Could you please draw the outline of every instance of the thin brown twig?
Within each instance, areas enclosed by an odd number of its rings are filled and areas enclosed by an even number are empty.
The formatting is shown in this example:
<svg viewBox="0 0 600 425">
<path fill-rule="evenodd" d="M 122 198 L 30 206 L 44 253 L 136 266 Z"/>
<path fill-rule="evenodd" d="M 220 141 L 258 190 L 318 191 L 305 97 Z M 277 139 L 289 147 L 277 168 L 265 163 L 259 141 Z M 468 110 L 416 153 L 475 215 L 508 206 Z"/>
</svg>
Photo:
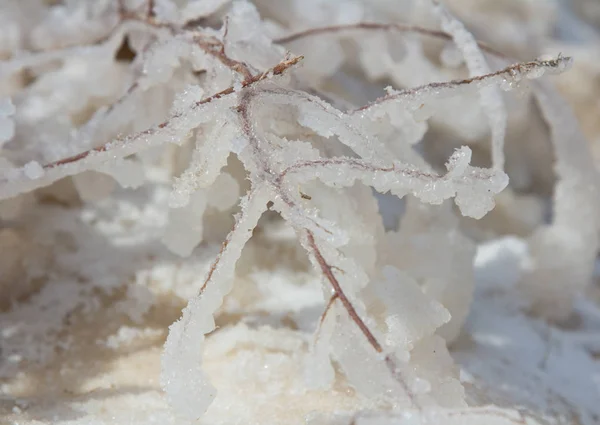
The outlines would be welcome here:
<svg viewBox="0 0 600 425">
<path fill-rule="evenodd" d="M 205 37 L 196 37 L 195 40 L 197 45 L 206 53 L 214 57 L 227 67 L 243 76 L 245 81 L 250 81 L 253 76 L 247 64 L 243 62 L 235 60 L 226 55 L 223 42 L 217 41 L 217 43 L 207 42 Z"/>
<path fill-rule="evenodd" d="M 330 298 L 325 308 L 320 317 L 319 323 L 315 334 L 315 341 L 319 338 L 322 327 L 324 322 L 327 317 L 328 314 L 335 303 L 339 298 L 338 294 L 334 292 L 334 293 Z"/>
<path fill-rule="evenodd" d="M 321 326 L 325 320 L 328 313 L 333 306 L 335 302 L 339 297 L 338 293 L 334 293 L 330 298 L 323 312 L 320 317 L 319 326 Z"/>
<path fill-rule="evenodd" d="M 331 267 L 326 261 L 315 242 L 314 234 L 308 230 L 306 231 L 308 244 L 314 257 L 317 262 L 322 273 L 331 285 L 335 293 L 354 323 L 355 323 L 372 347 L 379 353 L 383 353 L 383 347 L 360 317 L 352 304 L 345 294 L 333 272 Z"/>
<path fill-rule="evenodd" d="M 363 171 L 374 172 L 395 172 L 402 173 L 410 177 L 417 178 L 438 179 L 439 175 L 424 172 L 418 169 L 408 166 L 402 169 L 399 168 L 394 165 L 388 167 L 380 166 L 358 158 L 350 158 L 339 157 L 335 158 L 329 158 L 298 162 L 286 168 L 279 174 L 278 179 L 282 180 L 286 177 L 288 173 L 300 171 L 304 168 L 309 168 L 330 166 L 346 166 Z"/>
<path fill-rule="evenodd" d="M 351 302 L 345 294 L 339 282 L 332 271 L 332 266 L 330 266 L 322 254 L 315 241 L 314 235 L 310 230 L 306 230 L 308 244 L 317 263 L 321 271 L 332 287 L 335 293 L 353 322 L 354 322 L 368 342 L 377 353 L 384 354 L 383 346 L 377 339 L 359 315 Z M 410 389 L 406 383 L 400 371 L 392 354 L 385 354 L 384 359 L 386 365 L 395 379 L 402 387 L 414 406 L 419 409 L 421 408 L 414 393 Z"/>
<path fill-rule="evenodd" d="M 569 57 L 564 57 L 559 55 L 557 58 L 548 60 L 538 60 L 514 64 L 494 72 L 465 79 L 459 79 L 442 82 L 435 82 L 416 87 L 399 90 L 393 93 L 379 98 L 374 101 L 356 109 L 352 113 L 361 112 L 386 101 L 393 100 L 415 96 L 422 92 L 447 90 L 469 85 L 491 79 L 504 76 L 508 79 L 521 75 L 524 77 L 528 73 L 541 68 L 551 70 L 556 70 L 567 66 L 573 60 Z"/>
<path fill-rule="evenodd" d="M 413 33 L 425 36 L 451 41 L 453 36 L 441 30 L 435 30 L 413 25 L 400 24 L 394 23 L 382 23 L 360 22 L 361 23 L 328 26 L 308 29 L 287 35 L 274 40 L 275 43 L 284 44 L 302 39 L 325 34 L 332 34 L 353 31 L 391 31 L 409 33 Z M 507 59 L 506 55 L 499 51 L 482 42 L 478 42 L 479 47 L 486 52 L 495 56 L 502 58 Z"/>
</svg>

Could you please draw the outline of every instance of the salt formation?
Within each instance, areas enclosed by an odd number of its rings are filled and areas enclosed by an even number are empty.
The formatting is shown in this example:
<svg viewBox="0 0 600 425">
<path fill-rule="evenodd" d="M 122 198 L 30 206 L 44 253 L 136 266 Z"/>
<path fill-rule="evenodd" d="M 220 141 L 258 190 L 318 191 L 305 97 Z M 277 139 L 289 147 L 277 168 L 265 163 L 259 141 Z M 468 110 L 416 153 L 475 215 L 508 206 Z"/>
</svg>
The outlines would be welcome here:
<svg viewBox="0 0 600 425">
<path fill-rule="evenodd" d="M 11 399 L 30 398 L 33 379 L 26 370 L 28 364 L 37 364 L 36 372 L 60 375 L 61 394 L 90 395 L 113 379 L 129 379 L 156 388 L 131 401 L 139 422 L 182 423 L 189 421 L 264 423 L 520 423 L 559 419 L 546 411 L 522 410 L 518 400 L 478 397 L 447 348 L 464 344 L 463 328 L 472 305 L 486 298 L 474 292 L 475 282 L 495 279 L 480 272 L 501 259 L 500 229 L 520 236 L 506 272 L 507 283 L 485 288 L 515 302 L 519 313 L 566 322 L 592 279 L 597 250 L 600 206 L 597 171 L 572 113 L 546 78 L 567 71 L 573 60 L 561 54 L 518 61 L 477 40 L 449 7 L 439 2 L 337 1 L 118 0 L 50 2 L 30 0 L 0 5 L 0 17 L 14 20 L 0 34 L 0 179 L 0 247 L 9 254 L 0 263 L 0 309 L 3 391 Z M 554 151 L 556 183 L 550 200 L 546 171 L 529 171 L 531 158 L 514 156 L 516 135 L 530 122 L 537 123 L 539 138 Z M 90 357 L 115 372 L 82 379 L 67 366 L 56 366 L 60 350 L 74 356 L 73 369 Z M 388 229 L 383 226 L 381 197 L 394 197 L 404 211 Z M 499 243 L 498 254 L 477 263 L 478 242 Z M 144 373 L 131 377 L 130 363 L 147 354 Z M 56 404 L 39 414 L 59 417 L 66 413 Z M 552 203 L 551 216 L 544 222 L 544 202 Z M 163 353 L 151 349 L 166 336 Z M 585 405 L 591 421 L 595 406 Z M 11 412 L 20 421 L 21 406 Z M 289 408 L 291 394 L 299 407 Z"/>
</svg>

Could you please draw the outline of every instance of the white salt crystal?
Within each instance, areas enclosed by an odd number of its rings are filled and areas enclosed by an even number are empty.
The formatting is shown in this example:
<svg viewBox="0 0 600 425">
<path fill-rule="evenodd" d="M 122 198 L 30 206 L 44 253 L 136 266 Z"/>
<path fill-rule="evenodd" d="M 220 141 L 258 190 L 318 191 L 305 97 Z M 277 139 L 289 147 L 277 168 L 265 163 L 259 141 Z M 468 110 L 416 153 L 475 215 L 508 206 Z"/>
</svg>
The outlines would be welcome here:
<svg viewBox="0 0 600 425">
<path fill-rule="evenodd" d="M 178 115 L 183 113 L 191 107 L 196 102 L 202 99 L 204 95 L 204 90 L 200 86 L 196 85 L 189 85 L 181 92 L 177 94 L 173 103 L 171 110 L 171 115 Z"/>
<path fill-rule="evenodd" d="M 376 352 L 374 348 L 368 344 L 365 337 L 358 329 L 355 323 L 349 318 L 348 314 L 340 314 L 338 325 L 332 337 L 332 350 L 337 361 L 349 382 L 357 391 L 370 398 L 377 399 L 388 398 L 394 402 L 396 406 L 409 408 L 412 404 L 403 384 L 394 377 L 382 354 Z"/>
<path fill-rule="evenodd" d="M 388 326 L 387 343 L 396 349 L 407 350 L 417 341 L 433 333 L 439 327 L 450 320 L 450 314 L 441 304 L 425 295 L 414 280 L 410 276 L 391 266 L 385 266 L 382 271 L 385 279 L 373 283 L 375 291 L 386 307 L 386 322 Z"/>
<path fill-rule="evenodd" d="M 231 151 L 237 155 L 238 155 L 247 147 L 248 143 L 247 139 L 238 137 L 238 138 L 233 139 L 231 143 Z"/>
<path fill-rule="evenodd" d="M 218 177 L 221 170 L 226 164 L 231 149 L 232 139 L 237 136 L 237 129 L 228 122 L 230 117 L 222 110 L 222 119 L 212 125 L 208 125 L 199 129 L 196 139 L 196 143 L 191 160 L 186 170 L 175 180 L 169 202 L 170 208 L 180 208 L 185 206 L 189 201 L 191 194 L 197 190 L 212 185 Z"/>
<path fill-rule="evenodd" d="M 416 394 L 425 394 L 431 391 L 431 383 L 428 381 L 424 379 L 417 377 L 410 383 L 410 387 L 412 391 Z"/>
<path fill-rule="evenodd" d="M 43 168 L 38 162 L 34 161 L 31 161 L 26 164 L 25 165 L 23 169 L 25 173 L 25 174 L 29 179 L 33 180 L 41 178 L 44 174 L 45 173 Z"/>
</svg>

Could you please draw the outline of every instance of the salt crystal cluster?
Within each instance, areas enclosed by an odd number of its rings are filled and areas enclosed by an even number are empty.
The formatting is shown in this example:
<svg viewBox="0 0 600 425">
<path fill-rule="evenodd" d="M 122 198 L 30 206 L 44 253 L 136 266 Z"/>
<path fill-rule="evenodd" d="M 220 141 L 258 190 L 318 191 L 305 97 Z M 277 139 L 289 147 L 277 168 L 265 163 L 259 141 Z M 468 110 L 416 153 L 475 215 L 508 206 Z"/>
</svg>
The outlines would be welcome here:
<svg viewBox="0 0 600 425">
<path fill-rule="evenodd" d="M 474 296 L 476 243 L 506 234 L 518 234 L 524 247 L 515 288 L 527 313 L 556 320 L 568 319 L 577 296 L 590 284 L 599 244 L 600 199 L 597 170 L 571 110 L 562 101 L 546 76 L 566 72 L 573 62 L 562 54 L 541 58 L 511 58 L 521 39 L 505 36 L 508 25 L 489 36 L 507 41 L 507 55 L 481 42 L 452 10 L 465 1 L 364 1 L 92 0 L 56 2 L 30 1 L 0 5 L 0 18 L 14 16 L 18 26 L 0 27 L 0 133 L 0 247 L 10 252 L 10 261 L 0 261 L 0 288 L 11 296 L 0 305 L 17 303 L 5 314 L 20 332 L 6 332 L 8 352 L 28 361 L 50 361 L 54 347 L 27 351 L 28 339 L 63 338 L 60 325 L 97 312 L 125 316 L 100 345 L 118 352 L 138 338 L 160 338 L 162 332 L 130 327 L 187 304 L 169 329 L 160 362 L 160 386 L 177 419 L 195 420 L 231 408 L 228 394 L 218 393 L 218 386 L 228 385 L 278 400 L 285 391 L 314 401 L 320 397 L 347 397 L 354 406 L 333 417 L 335 406 L 315 403 L 313 419 L 295 417 L 305 423 L 513 423 L 525 420 L 520 412 L 494 407 L 470 408 L 466 391 L 447 346 L 458 341 Z M 246 253 L 284 222 L 293 246 L 287 251 Z M 555 182 L 547 168 L 536 170 L 527 132 L 554 157 Z M 285 277 L 271 289 L 256 269 L 270 260 Z M 48 317 L 41 328 L 24 324 L 21 314 L 36 311 L 28 302 L 39 303 Z M 223 359 L 231 359 L 235 385 L 214 374 Z M 384 225 L 383 199 L 395 198 L 394 223 Z M 549 31 L 540 19 L 523 37 L 541 37 Z M 508 1 L 526 19 L 534 8 L 529 3 Z M 74 339 L 66 338 L 61 347 L 68 350 Z M 550 5 L 543 12 L 555 16 Z"/>
</svg>

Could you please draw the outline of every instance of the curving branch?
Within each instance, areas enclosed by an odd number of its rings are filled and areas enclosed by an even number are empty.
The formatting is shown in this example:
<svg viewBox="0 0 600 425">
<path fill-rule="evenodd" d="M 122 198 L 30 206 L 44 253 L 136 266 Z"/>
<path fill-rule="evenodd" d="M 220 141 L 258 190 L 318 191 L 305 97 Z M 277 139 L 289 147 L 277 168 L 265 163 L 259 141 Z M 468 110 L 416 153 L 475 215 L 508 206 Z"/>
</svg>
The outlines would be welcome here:
<svg viewBox="0 0 600 425">
<path fill-rule="evenodd" d="M 333 34 L 340 34 L 365 31 L 376 32 L 392 32 L 417 34 L 423 36 L 435 38 L 447 41 L 452 41 L 452 35 L 443 31 L 430 29 L 419 26 L 393 23 L 383 23 L 362 22 L 353 24 L 346 24 L 312 28 L 283 36 L 274 40 L 275 43 L 282 44 L 292 43 L 292 42 L 322 35 Z M 495 56 L 507 58 L 504 54 L 497 50 L 482 42 L 478 42 L 479 47 L 483 50 Z"/>
<path fill-rule="evenodd" d="M 410 104 L 417 106 L 430 98 L 434 98 L 448 96 L 461 87 L 475 86 L 479 88 L 494 85 L 502 85 L 508 89 L 512 87 L 511 83 L 518 83 L 525 79 L 536 79 L 542 77 L 546 72 L 555 74 L 565 72 L 572 64 L 572 58 L 559 55 L 555 58 L 547 60 L 537 60 L 513 64 L 495 72 L 464 79 L 459 79 L 443 82 L 435 82 L 412 88 L 397 90 L 355 110 L 351 113 L 363 113 L 371 108 L 377 107 L 389 101 L 406 101 Z"/>
<path fill-rule="evenodd" d="M 201 368 L 201 355 L 203 347 L 204 336 L 215 329 L 213 315 L 220 306 L 224 297 L 229 293 L 233 285 L 235 266 L 260 217 L 266 209 L 268 199 L 266 186 L 255 186 L 241 202 L 241 212 L 236 218 L 236 223 L 223 243 L 220 251 L 211 266 L 198 295 L 190 300 L 178 321 L 171 325 L 161 360 L 161 384 L 171 405 L 192 418 L 198 418 L 204 413 L 216 395 L 216 391 L 204 374 Z M 181 365 L 189 365 L 189 370 Z"/>
<path fill-rule="evenodd" d="M 327 184 L 338 187 L 352 185 L 354 180 L 358 180 L 382 193 L 389 191 L 400 197 L 410 193 L 427 203 L 438 204 L 452 196 L 464 215 L 479 218 L 494 207 L 494 196 L 504 189 L 508 183 L 508 178 L 501 170 L 485 169 L 470 166 L 471 152 L 468 148 L 464 147 L 455 152 L 450 158 L 447 164 L 448 173 L 442 176 L 396 161 L 390 166 L 355 158 L 339 157 L 299 162 L 285 169 L 278 177 L 278 181 L 282 181 L 290 174 L 305 173 L 298 178 L 299 183 L 317 178 Z M 478 207 L 474 208 L 466 201 L 467 206 L 463 205 L 464 199 L 478 197 Z M 345 177 L 340 180 L 340 174 Z"/>
</svg>

